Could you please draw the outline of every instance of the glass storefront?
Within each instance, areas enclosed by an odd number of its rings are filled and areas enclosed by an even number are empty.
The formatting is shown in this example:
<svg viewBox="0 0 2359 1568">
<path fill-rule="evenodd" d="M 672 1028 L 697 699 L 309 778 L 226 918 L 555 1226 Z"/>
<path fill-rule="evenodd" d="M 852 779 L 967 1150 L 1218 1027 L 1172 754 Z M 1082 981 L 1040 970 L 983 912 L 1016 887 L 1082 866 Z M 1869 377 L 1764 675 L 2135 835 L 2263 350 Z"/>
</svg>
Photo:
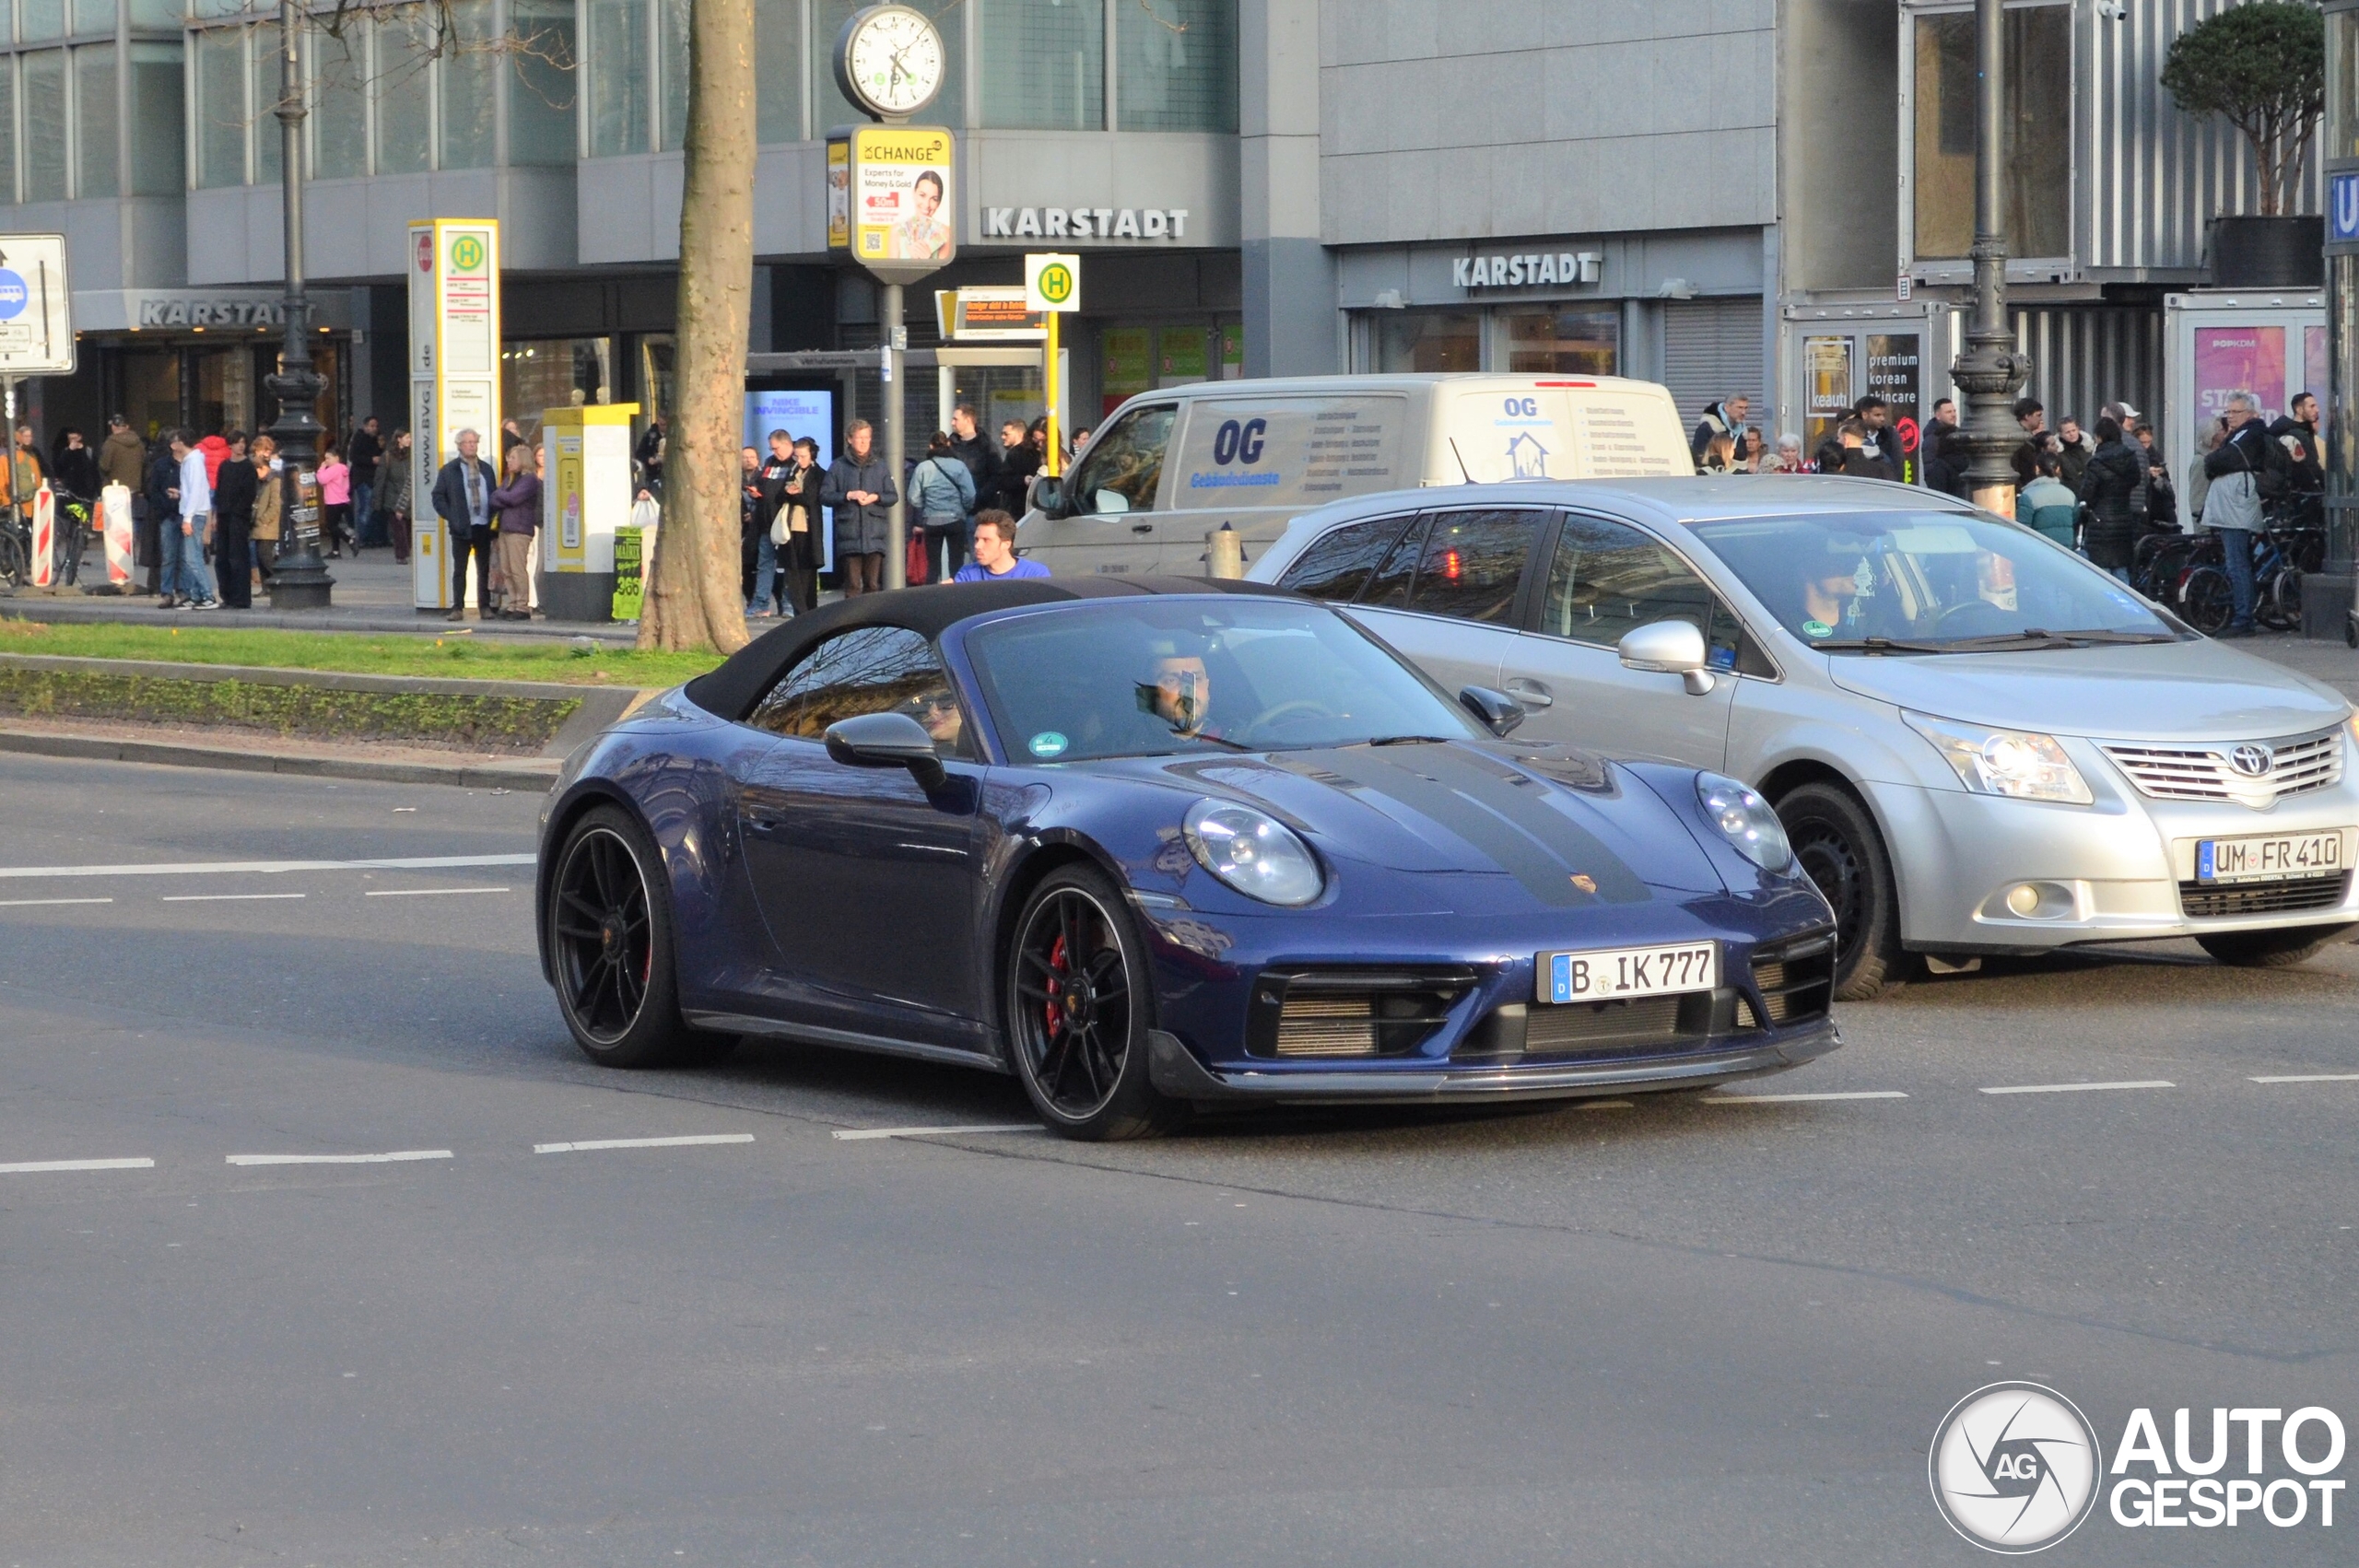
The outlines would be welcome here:
<svg viewBox="0 0 2359 1568">
<path fill-rule="evenodd" d="M 574 404 L 613 402 L 612 339 L 601 337 L 513 341 L 503 344 L 501 404 L 506 417 L 514 418 L 528 439 L 535 439 L 546 409 Z"/>
<path fill-rule="evenodd" d="M 1375 370 L 1426 373 L 1481 370 L 1483 316 L 1478 312 L 1403 311 L 1377 314 L 1373 320 Z"/>
<path fill-rule="evenodd" d="M 1620 339 L 1620 312 L 1613 307 L 1581 306 L 1502 311 L 1499 318 L 1508 341 L 1506 368 L 1509 372 L 1609 376 L 1618 373 Z"/>
<path fill-rule="evenodd" d="M 1359 318 L 1367 326 L 1360 367 L 1380 372 L 1424 373 L 1489 371 L 1522 374 L 1618 375 L 1623 363 L 1621 310 L 1617 302 L 1594 300 L 1508 306 L 1487 310 L 1368 311 Z"/>
</svg>

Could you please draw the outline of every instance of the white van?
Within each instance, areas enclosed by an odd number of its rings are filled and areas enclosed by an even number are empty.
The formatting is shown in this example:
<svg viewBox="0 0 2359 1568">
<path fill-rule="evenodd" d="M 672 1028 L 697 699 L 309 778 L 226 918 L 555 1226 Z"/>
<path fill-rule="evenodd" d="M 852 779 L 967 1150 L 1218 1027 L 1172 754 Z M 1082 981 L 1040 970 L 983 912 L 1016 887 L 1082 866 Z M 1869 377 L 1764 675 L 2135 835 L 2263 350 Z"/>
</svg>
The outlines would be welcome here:
<svg viewBox="0 0 2359 1568">
<path fill-rule="evenodd" d="M 1017 542 L 1024 554 L 1060 576 L 1102 573 L 1203 574 L 1207 534 L 1226 523 L 1239 532 L 1250 565 L 1297 514 L 1342 498 L 1385 490 L 1516 480 L 1690 475 L 1695 470 L 1672 397 L 1661 385 L 1620 379 L 1472 374 L 1401 374 L 1204 382 L 1139 394 L 1109 415 L 1065 477 L 1036 479 Z"/>
</svg>

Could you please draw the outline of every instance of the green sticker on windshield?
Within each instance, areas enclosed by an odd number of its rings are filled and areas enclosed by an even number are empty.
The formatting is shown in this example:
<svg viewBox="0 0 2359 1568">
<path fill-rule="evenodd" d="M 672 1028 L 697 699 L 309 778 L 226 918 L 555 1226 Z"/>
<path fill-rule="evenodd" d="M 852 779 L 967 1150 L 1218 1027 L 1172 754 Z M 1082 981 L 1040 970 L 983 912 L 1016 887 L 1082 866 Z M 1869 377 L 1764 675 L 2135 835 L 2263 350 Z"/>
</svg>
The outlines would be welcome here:
<svg viewBox="0 0 2359 1568">
<path fill-rule="evenodd" d="M 1068 738 L 1060 731 L 1047 731 L 1033 735 L 1028 742 L 1028 748 L 1035 756 L 1046 759 L 1059 756 L 1069 747 Z"/>
<path fill-rule="evenodd" d="M 1813 638 L 1824 638 L 1831 635 L 1835 628 L 1824 622 L 1813 618 L 1805 620 L 1802 626 L 1802 629 L 1806 636 Z"/>
</svg>

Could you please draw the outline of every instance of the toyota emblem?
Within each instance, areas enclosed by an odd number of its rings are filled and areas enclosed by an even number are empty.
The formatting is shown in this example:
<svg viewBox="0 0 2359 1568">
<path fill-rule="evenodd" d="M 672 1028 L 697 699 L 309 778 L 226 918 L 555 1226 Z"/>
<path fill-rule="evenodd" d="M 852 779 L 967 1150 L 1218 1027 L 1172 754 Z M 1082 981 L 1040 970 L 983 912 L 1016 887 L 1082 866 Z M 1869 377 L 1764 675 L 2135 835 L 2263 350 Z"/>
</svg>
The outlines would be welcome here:
<svg viewBox="0 0 2359 1568">
<path fill-rule="evenodd" d="M 2272 766 L 2273 755 L 2270 748 L 2258 744 L 2247 743 L 2236 747 L 2230 755 L 2230 761 L 2236 772 L 2245 776 L 2256 778 L 2265 775 Z"/>
</svg>

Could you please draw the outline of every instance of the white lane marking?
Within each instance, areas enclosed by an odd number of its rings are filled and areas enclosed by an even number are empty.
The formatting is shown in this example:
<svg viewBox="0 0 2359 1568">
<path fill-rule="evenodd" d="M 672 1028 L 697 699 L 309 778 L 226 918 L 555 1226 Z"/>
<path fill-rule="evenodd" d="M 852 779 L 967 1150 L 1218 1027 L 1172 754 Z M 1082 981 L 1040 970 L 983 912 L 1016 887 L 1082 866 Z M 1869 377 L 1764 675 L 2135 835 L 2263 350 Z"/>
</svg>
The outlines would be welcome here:
<svg viewBox="0 0 2359 1568">
<path fill-rule="evenodd" d="M 1758 1104 L 1897 1099 L 1908 1097 L 1905 1091 L 1857 1091 L 1853 1092 L 1836 1092 L 1723 1095 L 1706 1097 L 1701 1103 L 1708 1105 L 1755 1105 Z"/>
<path fill-rule="evenodd" d="M 264 901 L 301 899 L 307 895 L 300 893 L 282 894 L 250 894 L 177 895 L 162 895 L 158 901 L 167 902 L 233 901 Z"/>
<path fill-rule="evenodd" d="M 45 898 L 0 901 L 0 907 L 37 907 L 68 905 L 106 905 L 115 901 L 111 897 L 83 897 L 79 898 Z"/>
<path fill-rule="evenodd" d="M 834 1140 L 846 1141 L 963 1134 L 992 1134 L 1034 1132 L 1045 1130 L 1039 1122 L 1022 1124 L 1005 1124 L 848 1129 L 834 1130 L 831 1135 Z"/>
<path fill-rule="evenodd" d="M 2328 1073 L 2288 1075 L 2259 1076 L 2249 1078 L 2250 1082 L 2262 1084 L 2359 1081 L 2359 1073 Z"/>
<path fill-rule="evenodd" d="M 366 890 L 363 896 L 417 896 L 490 894 L 507 894 L 513 890 L 505 886 L 379 890 Z"/>
<path fill-rule="evenodd" d="M 1978 1091 L 1987 1095 L 2148 1089 L 2170 1089 L 2177 1086 L 2172 1081 L 2130 1081 L 1983 1087 Z"/>
<path fill-rule="evenodd" d="M 743 1133 L 581 1141 L 535 1144 L 533 1151 L 541 1154 L 592 1151 L 753 1143 L 756 1135 Z"/>
<path fill-rule="evenodd" d="M 238 1166 L 314 1164 L 359 1164 L 452 1159 L 454 1152 L 447 1150 L 414 1150 L 372 1153 L 341 1154 L 233 1154 L 226 1156 L 226 1163 Z"/>
<path fill-rule="evenodd" d="M 0 1164 L 0 1174 L 28 1174 L 154 1168 L 155 1163 L 151 1158 L 123 1158 L 119 1159 L 61 1160 Z"/>
<path fill-rule="evenodd" d="M 538 858 L 533 853 L 491 855 L 422 857 L 352 860 L 264 860 L 228 862 L 176 862 L 36 867 L 0 867 L 0 879 L 36 879 L 153 875 L 255 873 L 259 874 L 346 870 L 423 870 L 534 865 Z"/>
</svg>

